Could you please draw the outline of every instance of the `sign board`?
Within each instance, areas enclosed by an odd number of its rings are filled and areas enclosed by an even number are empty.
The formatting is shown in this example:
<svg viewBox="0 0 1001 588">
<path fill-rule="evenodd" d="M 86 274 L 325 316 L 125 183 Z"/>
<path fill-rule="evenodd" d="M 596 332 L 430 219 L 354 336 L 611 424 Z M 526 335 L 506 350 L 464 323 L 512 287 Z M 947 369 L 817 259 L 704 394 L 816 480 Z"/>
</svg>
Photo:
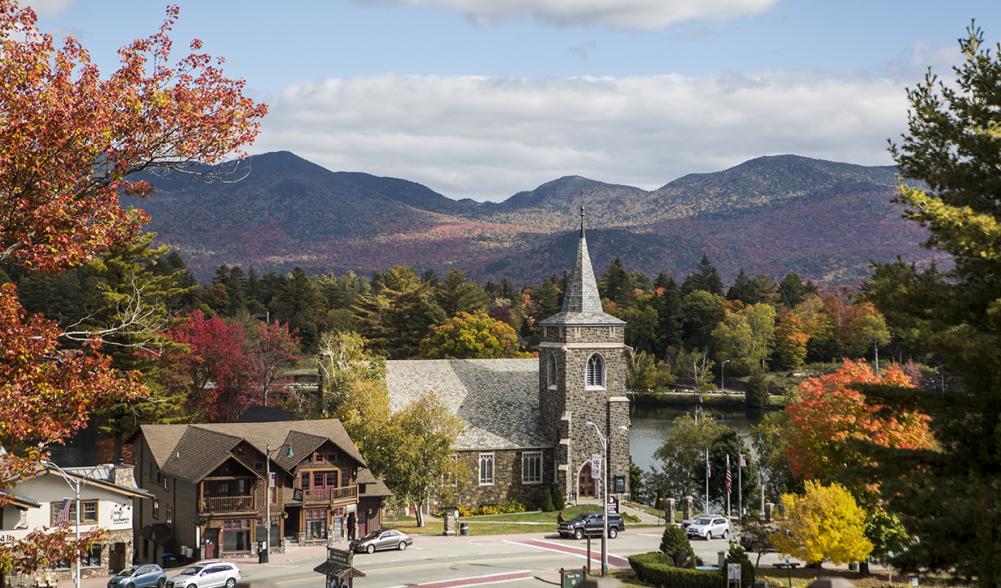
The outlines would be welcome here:
<svg viewBox="0 0 1001 588">
<path fill-rule="evenodd" d="M 727 581 L 741 581 L 741 563 L 727 563 Z"/>
<path fill-rule="evenodd" d="M 613 488 L 614 488 L 613 492 L 617 494 L 624 494 L 626 491 L 626 483 L 625 476 L 618 475 L 614 477 Z"/>
<path fill-rule="evenodd" d="M 619 514 L 619 502 L 618 498 L 614 496 L 609 496 L 607 510 L 611 514 Z"/>
<path fill-rule="evenodd" d="M 586 578 L 586 570 L 583 568 L 578 568 L 574 569 L 560 569 L 561 579 L 561 588 L 576 588 L 582 584 Z"/>
<path fill-rule="evenodd" d="M 336 563 L 345 566 L 351 566 L 353 558 L 353 551 L 343 550 L 332 548 L 328 548 L 328 556 L 327 561 Z"/>
<path fill-rule="evenodd" d="M 593 454 L 591 460 L 591 477 L 594 479 L 601 479 L 601 456 L 597 454 Z"/>
<path fill-rule="evenodd" d="M 345 506 L 345 511 L 349 513 L 358 511 L 357 510 L 357 504 L 350 504 Z"/>
</svg>

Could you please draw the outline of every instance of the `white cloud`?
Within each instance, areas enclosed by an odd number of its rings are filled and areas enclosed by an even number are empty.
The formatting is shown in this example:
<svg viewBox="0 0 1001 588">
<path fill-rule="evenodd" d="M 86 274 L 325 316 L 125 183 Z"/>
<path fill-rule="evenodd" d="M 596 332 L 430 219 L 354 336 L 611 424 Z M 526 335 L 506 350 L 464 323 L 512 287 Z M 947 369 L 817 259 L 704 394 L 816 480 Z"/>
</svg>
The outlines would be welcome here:
<svg viewBox="0 0 1001 588">
<path fill-rule="evenodd" d="M 678 22 L 690 20 L 725 20 L 758 14 L 776 4 L 778 0 L 367 0 L 373 2 L 407 5 L 425 5 L 456 10 L 479 22 L 489 23 L 508 18 L 522 16 L 532 17 L 558 25 L 597 24 L 626 29 L 657 30 Z"/>
<path fill-rule="evenodd" d="M 674 75 L 616 78 L 499 78 L 468 76 L 383 76 L 299 84 L 287 89 L 274 99 L 255 152 L 287 149 L 330 169 L 362 171 L 418 181 L 449 196 L 496 200 L 563 175 L 577 174 L 604 181 L 655 188 L 685 173 L 723 169 L 759 155 L 789 153 L 866 164 L 887 164 L 886 139 L 903 131 L 907 106 L 902 81 L 775 70 L 751 76 L 738 74 L 698 77 Z"/>
<path fill-rule="evenodd" d="M 49 16 L 59 12 L 67 8 L 71 5 L 73 0 L 30 0 L 21 4 L 32 7 L 39 16 Z"/>
</svg>

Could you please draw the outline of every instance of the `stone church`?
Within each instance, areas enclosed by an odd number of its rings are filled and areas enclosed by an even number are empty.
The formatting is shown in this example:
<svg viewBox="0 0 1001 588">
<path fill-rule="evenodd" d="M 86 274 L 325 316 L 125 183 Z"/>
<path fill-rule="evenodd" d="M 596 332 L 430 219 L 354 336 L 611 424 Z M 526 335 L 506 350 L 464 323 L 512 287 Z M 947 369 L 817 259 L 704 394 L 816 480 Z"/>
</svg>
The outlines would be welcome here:
<svg viewBox="0 0 1001 588">
<path fill-rule="evenodd" d="M 604 313 L 588 251 L 582 211 L 579 241 L 573 271 L 560 312 L 540 322 L 542 336 L 537 359 L 456 360 L 403 360 L 387 362 L 387 377 L 392 411 L 399 410 L 428 390 L 437 393 L 467 428 L 457 441 L 458 458 L 467 464 L 470 478 L 459 483 L 458 502 L 468 507 L 517 501 L 538 505 L 547 487 L 563 494 L 568 502 L 598 497 L 600 491 L 591 471 L 592 456 L 603 453 L 599 434 L 607 440 L 607 454 L 601 464 L 610 464 L 608 478 L 612 494 L 628 494 L 629 447 L 629 406 L 626 394 L 626 347 L 624 343 L 624 321 Z"/>
</svg>

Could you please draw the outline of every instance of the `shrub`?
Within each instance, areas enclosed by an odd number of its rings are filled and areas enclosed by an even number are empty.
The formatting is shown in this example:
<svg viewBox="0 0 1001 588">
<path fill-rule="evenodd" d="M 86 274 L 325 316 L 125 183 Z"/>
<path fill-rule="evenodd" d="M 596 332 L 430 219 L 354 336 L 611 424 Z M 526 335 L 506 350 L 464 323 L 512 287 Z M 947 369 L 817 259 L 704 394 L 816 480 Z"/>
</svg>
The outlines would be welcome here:
<svg viewBox="0 0 1001 588">
<path fill-rule="evenodd" d="M 545 494 L 543 499 L 542 510 L 545 512 L 552 512 L 556 510 L 552 495 L 552 491 L 550 488 L 546 488 Z"/>
<path fill-rule="evenodd" d="M 663 557 L 662 561 L 667 564 L 680 568 L 694 568 L 696 564 L 696 556 L 689 540 L 685 532 L 679 527 L 668 523 L 663 534 L 659 549 Z"/>
<path fill-rule="evenodd" d="M 562 491 L 558 486 L 553 486 L 552 492 L 554 503 L 554 510 L 559 511 L 565 510 L 566 506 L 565 497 Z"/>
<path fill-rule="evenodd" d="M 629 557 L 630 566 L 643 581 L 658 586 L 667 586 L 673 588 L 718 588 L 725 585 L 725 575 L 717 570 L 708 571 L 680 568 L 672 566 L 664 562 L 663 554 L 656 552 L 651 553 L 637 554 Z"/>
<path fill-rule="evenodd" d="M 768 405 L 769 393 L 769 382 L 767 376 L 760 372 L 755 372 L 750 377 L 748 381 L 745 393 L 745 405 L 754 408 L 760 408 Z"/>
<path fill-rule="evenodd" d="M 514 513 L 524 512 L 527 510 L 526 506 L 522 503 L 516 501 L 514 502 L 497 504 L 495 505 L 483 505 L 471 508 L 463 506 L 459 507 L 460 516 L 465 517 L 469 516 L 490 515 Z"/>
<path fill-rule="evenodd" d="M 750 560 L 745 551 L 740 545 L 735 544 L 731 544 L 727 557 L 728 563 L 740 563 L 741 567 L 741 586 L 751 586 L 755 580 L 755 567 Z"/>
</svg>

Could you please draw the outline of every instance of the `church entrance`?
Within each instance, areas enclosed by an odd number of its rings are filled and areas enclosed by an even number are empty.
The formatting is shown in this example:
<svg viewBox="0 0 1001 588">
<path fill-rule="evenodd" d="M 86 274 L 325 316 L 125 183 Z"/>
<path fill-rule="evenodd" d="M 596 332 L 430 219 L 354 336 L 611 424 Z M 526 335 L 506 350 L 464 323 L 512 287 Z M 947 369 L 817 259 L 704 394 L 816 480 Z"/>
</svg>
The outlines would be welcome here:
<svg viewBox="0 0 1001 588">
<path fill-rule="evenodd" d="M 592 477 L 592 471 L 590 462 L 587 462 L 581 469 L 578 478 L 578 487 L 577 494 L 578 498 L 593 498 L 596 496 L 595 481 Z"/>
</svg>

